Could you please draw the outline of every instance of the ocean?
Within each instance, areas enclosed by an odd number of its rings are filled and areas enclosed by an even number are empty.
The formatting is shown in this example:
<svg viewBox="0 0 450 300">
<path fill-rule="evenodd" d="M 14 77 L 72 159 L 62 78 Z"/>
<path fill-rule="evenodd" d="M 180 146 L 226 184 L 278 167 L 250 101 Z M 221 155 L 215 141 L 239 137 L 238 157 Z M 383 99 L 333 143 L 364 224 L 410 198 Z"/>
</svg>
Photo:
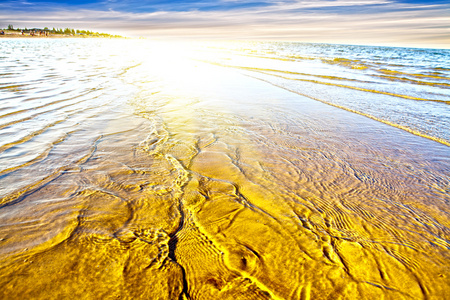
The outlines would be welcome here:
<svg viewBox="0 0 450 300">
<path fill-rule="evenodd" d="M 0 39 L 0 282 L 0 299 L 124 298 L 177 299 L 442 299 L 450 292 L 450 109 L 450 50 L 277 42 L 227 42 L 169 43 L 146 40 L 110 39 Z"/>
</svg>

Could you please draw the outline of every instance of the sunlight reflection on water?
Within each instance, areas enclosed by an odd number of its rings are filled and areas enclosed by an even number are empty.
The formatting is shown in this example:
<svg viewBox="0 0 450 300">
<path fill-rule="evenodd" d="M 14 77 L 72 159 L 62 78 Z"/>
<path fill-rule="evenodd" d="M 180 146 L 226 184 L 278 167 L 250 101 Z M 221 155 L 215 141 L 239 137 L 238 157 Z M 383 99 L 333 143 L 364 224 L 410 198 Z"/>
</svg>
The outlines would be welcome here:
<svg viewBox="0 0 450 300">
<path fill-rule="evenodd" d="M 347 56 L 337 60 L 330 53 L 331 44 L 320 49 L 307 45 L 273 44 L 181 45 L 124 40 L 1 40 L 4 59 L 0 66 L 0 238 L 1 298 L 66 298 L 253 299 L 374 299 L 441 298 L 449 292 L 449 223 L 450 159 L 448 153 L 448 120 L 447 97 L 448 71 L 429 62 L 416 68 L 434 68 L 434 74 L 422 72 L 422 84 L 411 82 L 420 76 L 406 68 L 397 78 L 381 78 L 378 63 L 387 63 L 398 72 L 392 61 L 368 60 L 383 53 L 378 49 L 344 47 Z M 414 95 L 391 89 L 399 81 L 415 87 Z M 420 119 L 424 125 L 430 117 L 440 119 L 425 132 L 415 122 Z M 373 92 L 379 84 L 395 96 Z M 425 97 L 426 101 L 398 97 L 403 96 Z M 410 105 L 416 110 L 411 117 L 405 107 Z M 360 115 L 392 123 L 392 127 Z M 408 127 L 415 135 L 395 127 Z M 386 49 L 385 53 L 392 55 L 398 50 Z"/>
</svg>

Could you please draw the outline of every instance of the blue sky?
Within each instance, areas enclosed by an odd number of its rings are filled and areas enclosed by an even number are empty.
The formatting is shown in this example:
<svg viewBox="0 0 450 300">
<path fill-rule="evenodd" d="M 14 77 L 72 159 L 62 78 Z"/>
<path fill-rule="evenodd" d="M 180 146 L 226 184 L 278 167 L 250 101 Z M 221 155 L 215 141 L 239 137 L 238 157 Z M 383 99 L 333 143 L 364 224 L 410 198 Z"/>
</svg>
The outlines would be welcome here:
<svg viewBox="0 0 450 300">
<path fill-rule="evenodd" d="M 86 29 L 132 36 L 146 36 L 161 39 L 165 38 L 277 40 L 289 41 L 407 46 L 450 48 L 450 2 L 439 0 L 367 0 L 363 1 L 349 0 L 176 0 L 169 1 L 157 0 L 148 1 L 142 0 L 99 0 L 95 1 L 49 0 L 0 0 L 0 27 L 5 28 L 9 24 L 19 27 L 48 27 Z"/>
</svg>

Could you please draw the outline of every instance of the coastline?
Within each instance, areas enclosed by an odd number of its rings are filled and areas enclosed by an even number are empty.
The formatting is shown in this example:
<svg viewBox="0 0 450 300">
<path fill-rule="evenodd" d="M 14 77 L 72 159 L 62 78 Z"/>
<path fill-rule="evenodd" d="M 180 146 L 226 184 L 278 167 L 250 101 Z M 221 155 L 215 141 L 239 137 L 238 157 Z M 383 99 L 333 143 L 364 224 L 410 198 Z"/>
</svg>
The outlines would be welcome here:
<svg viewBox="0 0 450 300">
<path fill-rule="evenodd" d="M 27 38 L 36 39 L 42 39 L 53 38 L 51 39 L 58 38 L 63 38 L 61 39 L 68 38 L 78 38 L 82 39 L 89 38 L 103 38 L 101 39 L 110 38 L 112 37 L 89 36 L 83 36 L 63 35 L 57 35 L 41 36 L 37 35 L 33 36 L 31 35 L 11 34 L 6 34 L 4 35 L 0 35 L 0 38 L 14 38 L 14 39 L 18 38 L 22 38 L 29 39 Z"/>
<path fill-rule="evenodd" d="M 126 37 L 108 36 L 100 36 L 84 35 L 62 34 L 58 34 L 50 33 L 47 35 L 40 35 L 38 34 L 32 35 L 29 33 L 22 34 L 19 32 L 8 30 L 4 30 L 5 34 L 0 34 L 0 38 L 124 38 Z"/>
</svg>

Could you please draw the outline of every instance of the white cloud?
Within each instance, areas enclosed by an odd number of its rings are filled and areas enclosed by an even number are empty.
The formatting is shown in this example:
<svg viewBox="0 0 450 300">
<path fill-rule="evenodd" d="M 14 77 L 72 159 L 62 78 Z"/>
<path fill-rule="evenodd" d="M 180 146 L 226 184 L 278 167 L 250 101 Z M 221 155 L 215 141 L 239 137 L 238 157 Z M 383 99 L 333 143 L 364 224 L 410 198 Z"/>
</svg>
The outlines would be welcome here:
<svg viewBox="0 0 450 300">
<path fill-rule="evenodd" d="M 311 10 L 301 13 L 298 9 L 308 7 L 353 6 L 361 5 L 361 1 L 342 0 L 332 1 L 319 0 L 321 1 L 307 1 L 281 2 L 273 6 L 225 11 L 200 11 L 137 13 L 113 11 L 73 10 L 61 10 L 57 12 L 42 12 L 38 14 L 31 12 L 22 12 L 11 14 L 10 12 L 0 11 L 0 18 L 17 27 L 31 27 L 40 26 L 77 28 L 121 34 L 165 38 L 163 37 L 186 38 L 255 39 L 288 40 L 314 42 L 424 46 L 450 48 L 450 19 L 448 15 L 449 6 L 398 4 L 383 0 L 369 0 L 362 3 L 379 4 L 384 9 L 367 11 L 357 14 L 343 13 L 339 10 Z"/>
</svg>

